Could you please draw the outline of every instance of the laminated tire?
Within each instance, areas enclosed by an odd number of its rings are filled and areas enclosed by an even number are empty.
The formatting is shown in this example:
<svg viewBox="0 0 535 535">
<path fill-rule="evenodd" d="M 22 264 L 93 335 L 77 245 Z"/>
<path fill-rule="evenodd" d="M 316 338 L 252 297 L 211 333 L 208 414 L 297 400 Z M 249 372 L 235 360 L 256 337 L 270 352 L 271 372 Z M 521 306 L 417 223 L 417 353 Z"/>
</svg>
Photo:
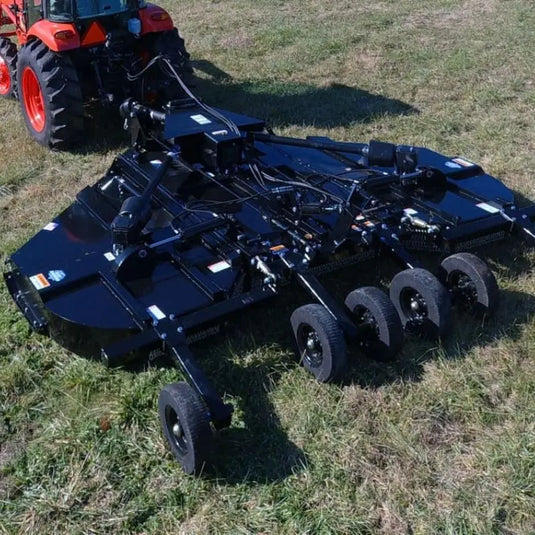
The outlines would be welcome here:
<svg viewBox="0 0 535 535">
<path fill-rule="evenodd" d="M 340 378 L 346 366 L 347 360 L 347 350 L 343 332 L 338 323 L 325 307 L 319 304 L 310 304 L 297 308 L 291 316 L 291 323 L 295 338 L 299 358 L 305 368 L 320 382 L 329 382 Z"/>
<path fill-rule="evenodd" d="M 487 263 L 472 253 L 463 252 L 452 255 L 444 260 L 441 265 L 443 270 L 445 283 L 452 294 L 453 303 L 461 309 L 478 316 L 492 316 L 498 308 L 500 294 L 498 284 L 494 275 Z"/>
<path fill-rule="evenodd" d="M 376 287 L 362 287 L 353 291 L 346 296 L 345 304 L 350 311 L 359 332 L 357 342 L 360 350 L 365 356 L 378 360 L 386 361 L 394 359 L 401 350 L 403 343 L 403 327 L 396 309 L 393 303 L 383 291 Z"/>
<path fill-rule="evenodd" d="M 440 338 L 447 334 L 450 329 L 452 320 L 450 295 L 444 286 L 435 276 L 425 269 L 408 269 L 397 274 L 392 280 L 390 290 L 390 297 L 397 310 L 405 330 L 410 333 L 432 339 Z"/>
</svg>

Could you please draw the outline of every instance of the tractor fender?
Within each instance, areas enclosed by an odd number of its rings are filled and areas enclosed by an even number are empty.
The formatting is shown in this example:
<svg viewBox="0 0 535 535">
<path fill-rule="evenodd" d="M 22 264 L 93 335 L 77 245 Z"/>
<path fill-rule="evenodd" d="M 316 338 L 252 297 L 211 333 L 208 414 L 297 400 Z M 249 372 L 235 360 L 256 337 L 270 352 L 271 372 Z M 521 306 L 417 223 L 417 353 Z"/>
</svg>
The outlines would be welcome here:
<svg viewBox="0 0 535 535">
<path fill-rule="evenodd" d="M 31 27 L 27 34 L 27 39 L 36 38 L 43 42 L 48 48 L 54 52 L 61 52 L 78 48 L 80 47 L 80 37 L 74 24 L 68 23 L 57 23 L 46 20 L 40 20 Z M 59 38 L 55 35 L 62 35 Z"/>
<path fill-rule="evenodd" d="M 161 32 L 171 30 L 175 27 L 172 19 L 168 12 L 155 4 L 147 3 L 146 7 L 139 10 L 139 18 L 141 21 L 141 28 L 142 26 L 141 34 L 143 35 L 149 33 Z"/>
</svg>

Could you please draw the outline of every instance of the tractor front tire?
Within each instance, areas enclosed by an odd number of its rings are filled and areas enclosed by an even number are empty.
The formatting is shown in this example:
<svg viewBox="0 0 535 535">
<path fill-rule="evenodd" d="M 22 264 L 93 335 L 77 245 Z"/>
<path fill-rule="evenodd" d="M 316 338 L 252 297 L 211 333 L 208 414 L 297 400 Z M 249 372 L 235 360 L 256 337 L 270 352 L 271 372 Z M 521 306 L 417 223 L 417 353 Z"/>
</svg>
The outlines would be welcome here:
<svg viewBox="0 0 535 535">
<path fill-rule="evenodd" d="M 0 97 L 16 97 L 17 94 L 16 83 L 17 46 L 7 38 L 0 38 Z"/>
<path fill-rule="evenodd" d="M 73 146 L 80 138 L 83 131 L 83 99 L 78 77 L 69 55 L 52 52 L 42 41 L 34 40 L 21 48 L 18 54 L 17 74 L 19 98 L 26 125 L 33 138 L 39 143 L 52 149 L 63 150 Z"/>
</svg>

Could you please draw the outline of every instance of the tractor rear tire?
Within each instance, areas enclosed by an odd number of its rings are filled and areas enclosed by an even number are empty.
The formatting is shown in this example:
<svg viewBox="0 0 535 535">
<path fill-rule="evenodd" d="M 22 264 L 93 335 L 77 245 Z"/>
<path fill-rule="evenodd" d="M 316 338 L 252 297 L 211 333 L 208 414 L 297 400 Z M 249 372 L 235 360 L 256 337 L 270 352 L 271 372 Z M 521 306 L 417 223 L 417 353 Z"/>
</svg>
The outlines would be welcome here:
<svg viewBox="0 0 535 535">
<path fill-rule="evenodd" d="M 184 97 L 184 90 L 175 78 L 174 74 L 165 62 L 169 62 L 173 69 L 187 86 L 191 86 L 193 81 L 193 71 L 190 61 L 190 56 L 186 49 L 184 41 L 175 27 L 174 29 L 158 33 L 148 35 L 145 42 L 146 50 L 151 58 L 162 56 L 163 61 L 149 71 L 141 88 L 141 100 L 145 102 L 145 97 L 148 97 L 148 103 L 155 99 L 162 103 Z"/>
<path fill-rule="evenodd" d="M 16 82 L 17 64 L 17 48 L 15 44 L 8 39 L 4 38 L 0 38 L 0 96 L 16 98 L 17 94 Z"/>
<path fill-rule="evenodd" d="M 78 76 L 69 56 L 65 54 L 53 53 L 42 41 L 34 40 L 21 48 L 18 54 L 17 74 L 19 98 L 26 125 L 31 135 L 39 143 L 52 149 L 61 150 L 71 147 L 79 140 L 83 131 L 83 99 Z"/>
<path fill-rule="evenodd" d="M 190 61 L 190 55 L 186 49 L 184 40 L 180 35 L 177 28 L 156 34 L 153 47 L 154 55 L 160 54 L 168 58 L 179 74 L 191 75 L 193 72 Z"/>
</svg>

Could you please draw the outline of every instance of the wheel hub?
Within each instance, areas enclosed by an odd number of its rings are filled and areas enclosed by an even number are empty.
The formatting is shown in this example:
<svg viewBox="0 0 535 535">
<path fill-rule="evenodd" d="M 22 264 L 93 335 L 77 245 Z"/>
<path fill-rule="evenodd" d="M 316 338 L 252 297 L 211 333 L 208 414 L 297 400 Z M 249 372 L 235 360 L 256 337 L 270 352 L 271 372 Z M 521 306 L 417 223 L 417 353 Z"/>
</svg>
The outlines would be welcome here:
<svg viewBox="0 0 535 535">
<path fill-rule="evenodd" d="M 379 337 L 379 327 L 376 319 L 373 315 L 370 310 L 364 307 L 361 307 L 355 311 L 356 317 L 356 322 L 359 332 L 359 345 L 362 347 L 368 347 L 373 342 L 377 341 Z"/>
<path fill-rule="evenodd" d="M 303 358 L 310 367 L 316 368 L 320 367 L 323 361 L 323 351 L 319 337 L 316 331 L 310 328 L 303 338 L 304 345 L 303 352 Z"/>
<path fill-rule="evenodd" d="M 46 121 L 44 101 L 38 78 L 32 68 L 26 67 L 22 74 L 22 90 L 23 104 L 29 121 L 32 127 L 36 132 L 40 132 L 44 130 Z"/>
<path fill-rule="evenodd" d="M 454 296 L 455 299 L 460 300 L 462 304 L 469 308 L 473 306 L 477 301 L 477 289 L 472 279 L 466 274 L 460 272 L 458 273 L 454 273 L 451 279 L 451 284 Z"/>
<path fill-rule="evenodd" d="M 172 432 L 175 437 L 177 439 L 182 437 L 183 435 L 182 428 L 179 421 L 178 421 L 173 425 L 172 430 Z"/>
<path fill-rule="evenodd" d="M 411 288 L 407 288 L 402 295 L 402 305 L 411 323 L 418 324 L 423 323 L 428 316 L 427 302 L 419 292 Z"/>
<path fill-rule="evenodd" d="M 0 56 L 0 95 L 6 95 L 10 91 L 11 87 L 11 76 L 9 68 L 4 58 Z"/>
<path fill-rule="evenodd" d="M 312 352 L 316 352 L 320 349 L 319 342 L 316 332 L 312 332 L 308 335 L 307 340 L 307 350 L 311 351 Z"/>
</svg>

